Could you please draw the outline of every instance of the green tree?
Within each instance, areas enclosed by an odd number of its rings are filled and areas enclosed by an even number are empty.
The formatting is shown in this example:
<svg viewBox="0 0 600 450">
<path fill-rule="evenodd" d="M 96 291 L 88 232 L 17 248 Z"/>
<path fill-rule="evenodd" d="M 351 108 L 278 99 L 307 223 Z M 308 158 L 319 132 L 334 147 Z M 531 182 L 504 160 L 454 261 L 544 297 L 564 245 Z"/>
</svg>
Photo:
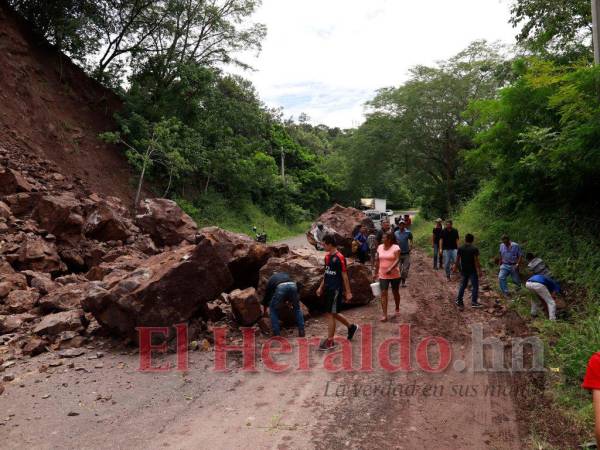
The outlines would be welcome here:
<svg viewBox="0 0 600 450">
<path fill-rule="evenodd" d="M 590 0 L 515 0 L 511 8 L 511 23 L 516 27 L 522 27 L 516 39 L 519 43 L 547 57 L 560 57 L 575 60 L 582 56 L 591 57 L 592 53 L 591 47 L 592 17 Z"/>
</svg>

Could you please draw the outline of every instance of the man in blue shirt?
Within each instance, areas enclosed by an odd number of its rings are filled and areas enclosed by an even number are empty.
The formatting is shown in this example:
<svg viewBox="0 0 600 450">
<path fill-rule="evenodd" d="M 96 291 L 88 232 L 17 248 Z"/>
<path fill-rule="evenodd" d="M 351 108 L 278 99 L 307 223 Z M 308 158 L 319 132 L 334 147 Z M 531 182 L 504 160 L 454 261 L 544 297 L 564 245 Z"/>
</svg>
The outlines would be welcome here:
<svg viewBox="0 0 600 450">
<path fill-rule="evenodd" d="M 502 242 L 500 245 L 500 269 L 498 277 L 500 289 L 506 298 L 509 296 L 509 291 L 507 281 L 508 276 L 510 275 L 515 285 L 520 288 L 521 286 L 521 281 L 519 273 L 519 268 L 522 258 L 522 252 L 520 246 L 516 243 L 511 241 L 508 235 L 504 235 L 502 238 Z"/>
<path fill-rule="evenodd" d="M 549 318 L 552 322 L 556 320 L 556 304 L 552 294 L 560 293 L 560 285 L 548 276 L 539 274 L 531 276 L 526 283 L 526 288 L 535 294 L 537 298 L 545 301 L 548 307 Z M 531 308 L 531 313 L 532 317 L 537 317 L 537 299 L 532 299 Z"/>
<path fill-rule="evenodd" d="M 394 233 L 396 241 L 401 250 L 399 267 L 401 271 L 401 287 L 406 287 L 406 281 L 409 271 L 411 262 L 410 259 L 410 255 L 413 245 L 413 234 L 406 228 L 406 224 L 404 220 L 399 221 L 399 229 Z"/>
<path fill-rule="evenodd" d="M 359 261 L 363 264 L 367 261 L 369 253 L 368 235 L 368 231 L 366 226 L 361 226 L 360 230 L 353 239 L 358 242 L 358 249 L 357 253 Z"/>
</svg>

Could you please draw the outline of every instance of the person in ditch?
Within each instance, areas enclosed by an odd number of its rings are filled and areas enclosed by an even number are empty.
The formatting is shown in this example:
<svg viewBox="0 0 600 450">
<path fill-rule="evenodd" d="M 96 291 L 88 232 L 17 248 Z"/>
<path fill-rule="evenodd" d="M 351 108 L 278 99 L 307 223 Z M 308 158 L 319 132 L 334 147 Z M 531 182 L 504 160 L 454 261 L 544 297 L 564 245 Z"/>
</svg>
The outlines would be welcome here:
<svg viewBox="0 0 600 450">
<path fill-rule="evenodd" d="M 279 306 L 287 301 L 292 305 L 298 328 L 299 337 L 305 337 L 304 318 L 300 306 L 297 282 L 293 281 L 287 273 L 282 272 L 273 274 L 268 281 L 264 297 L 262 301 L 265 314 L 269 313 L 272 328 L 274 336 L 280 336 L 281 332 L 278 311 Z"/>
<path fill-rule="evenodd" d="M 326 251 L 324 277 L 317 291 L 317 295 L 323 298 L 322 309 L 327 319 L 328 327 L 328 337 L 321 342 L 318 350 L 325 351 L 335 348 L 334 338 L 337 320 L 348 328 L 347 339 L 351 340 L 358 329 L 357 324 L 352 324 L 340 313 L 343 300 L 343 295 L 348 302 L 352 299 L 352 295 L 347 270 L 345 257 L 337 250 L 334 235 L 328 234 L 323 239 L 323 243 Z"/>
</svg>

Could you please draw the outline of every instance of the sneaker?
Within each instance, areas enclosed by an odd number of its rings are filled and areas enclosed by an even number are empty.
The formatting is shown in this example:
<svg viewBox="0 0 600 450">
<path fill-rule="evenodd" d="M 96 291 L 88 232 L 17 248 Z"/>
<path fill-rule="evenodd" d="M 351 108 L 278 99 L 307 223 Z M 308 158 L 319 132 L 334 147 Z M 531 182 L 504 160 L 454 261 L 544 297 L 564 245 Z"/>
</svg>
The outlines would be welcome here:
<svg viewBox="0 0 600 450">
<path fill-rule="evenodd" d="M 455 303 L 456 305 L 461 311 L 464 310 L 464 303 L 457 300 Z"/>
<path fill-rule="evenodd" d="M 472 303 L 471 306 L 473 308 L 483 308 L 483 305 L 480 303 Z"/>
<path fill-rule="evenodd" d="M 447 281 L 450 282 L 451 281 L 451 277 L 449 276 L 447 276 Z"/>
<path fill-rule="evenodd" d="M 356 332 L 359 328 L 356 324 L 352 324 L 348 329 L 348 334 L 347 338 L 351 341 L 353 338 Z"/>
<path fill-rule="evenodd" d="M 334 340 L 324 339 L 319 346 L 319 348 L 317 348 L 321 351 L 328 351 L 334 348 L 335 347 Z"/>
<path fill-rule="evenodd" d="M 305 337 L 305 330 L 299 330 L 298 335 L 301 338 Z"/>
</svg>

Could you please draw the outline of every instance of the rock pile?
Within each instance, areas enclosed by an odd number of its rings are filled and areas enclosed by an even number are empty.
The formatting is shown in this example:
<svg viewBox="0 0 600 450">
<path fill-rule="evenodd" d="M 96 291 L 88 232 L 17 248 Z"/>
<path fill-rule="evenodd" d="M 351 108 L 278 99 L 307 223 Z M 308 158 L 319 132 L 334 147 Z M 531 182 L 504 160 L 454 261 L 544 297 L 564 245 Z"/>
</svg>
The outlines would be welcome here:
<svg viewBox="0 0 600 450">
<path fill-rule="evenodd" d="M 347 256 L 352 255 L 352 241 L 358 229 L 363 225 L 367 227 L 370 232 L 375 232 L 374 222 L 361 211 L 354 208 L 346 207 L 336 204 L 321 215 L 306 234 L 308 242 L 313 246 L 316 244 L 313 233 L 318 223 L 321 223 L 333 233 L 336 239 L 336 244 L 342 253 Z"/>
<path fill-rule="evenodd" d="M 0 147 L 0 353 L 35 355 L 50 349 L 59 351 L 84 345 L 93 333 L 100 331 L 135 339 L 137 326 L 170 326 L 185 322 L 192 324 L 235 320 L 237 325 L 267 328 L 259 303 L 269 276 L 276 271 L 286 271 L 301 283 L 301 301 L 311 308 L 317 308 L 319 300 L 314 294 L 322 275 L 322 255 L 315 252 L 290 251 L 286 245 L 263 245 L 246 236 L 211 227 L 199 230 L 193 220 L 172 201 L 165 199 L 145 199 L 134 216 L 118 198 L 102 196 L 88 190 L 80 178 L 71 179 L 59 173 L 52 162 L 19 154 Z M 341 243 L 351 232 L 350 227 L 366 221 L 357 211 L 336 206 L 321 219 L 329 226 L 337 229 Z M 368 269 L 350 262 L 349 267 L 356 304 L 364 304 L 371 300 Z M 283 305 L 280 314 L 284 325 L 294 325 L 294 317 L 289 305 Z"/>
</svg>

